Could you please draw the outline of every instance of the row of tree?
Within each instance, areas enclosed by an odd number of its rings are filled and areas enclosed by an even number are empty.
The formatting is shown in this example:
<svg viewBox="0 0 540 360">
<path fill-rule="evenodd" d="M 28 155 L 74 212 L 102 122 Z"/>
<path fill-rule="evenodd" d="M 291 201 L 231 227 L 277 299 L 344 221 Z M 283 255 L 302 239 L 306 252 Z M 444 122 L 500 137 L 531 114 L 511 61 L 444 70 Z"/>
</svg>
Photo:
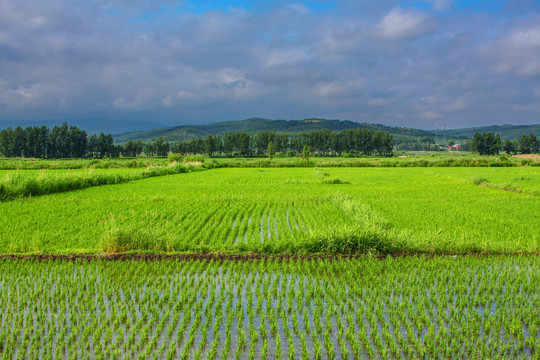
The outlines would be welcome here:
<svg viewBox="0 0 540 360">
<path fill-rule="evenodd" d="M 268 156 L 268 147 L 271 142 L 276 153 L 287 154 L 301 154 L 305 146 L 309 147 L 311 151 L 320 156 L 340 156 L 346 153 L 352 153 L 358 155 L 368 155 L 393 156 L 393 137 L 389 132 L 381 131 L 375 131 L 371 129 L 354 129 L 339 131 L 319 130 L 289 134 L 290 133 L 277 133 L 273 131 L 262 131 L 252 134 L 241 131 L 225 133 L 224 135 L 209 135 L 206 139 L 200 138 L 178 141 L 172 144 L 171 151 L 182 155 L 195 154 L 205 154 L 209 156 Z M 163 141 L 159 139 L 153 143 L 153 150 L 157 153 L 161 147 L 165 148 Z"/>
<path fill-rule="evenodd" d="M 506 139 L 503 143 L 503 151 L 509 154 L 518 154 L 516 153 L 525 154 L 536 154 L 540 153 L 540 141 L 532 132 L 528 135 L 522 135 L 520 139 L 516 138 L 512 141 Z"/>
<path fill-rule="evenodd" d="M 498 154 L 501 148 L 501 142 L 500 135 L 492 132 L 486 133 L 485 131 L 481 133 L 475 133 L 471 141 L 471 151 L 475 152 L 481 155 L 494 155 Z"/>
<path fill-rule="evenodd" d="M 319 156 L 338 156 L 348 153 L 359 155 L 372 155 L 391 156 L 393 152 L 393 137 L 389 132 L 366 129 L 358 129 L 338 131 L 320 130 L 290 134 L 272 131 L 262 131 L 255 133 L 248 133 L 243 131 L 231 132 L 220 135 L 209 135 L 208 137 L 177 141 L 171 144 L 161 138 L 146 144 L 140 140 L 127 142 L 122 146 L 114 145 L 111 134 L 87 135 L 86 131 L 65 123 L 50 129 L 45 126 L 11 127 L 0 131 L 0 155 L 8 157 L 59 158 L 106 157 L 116 157 L 120 156 L 135 157 L 144 154 L 148 156 L 166 156 L 170 151 L 184 155 L 193 154 L 205 154 L 209 156 L 267 156 L 270 143 L 272 152 L 293 155 L 302 153 L 306 147 Z"/>
<path fill-rule="evenodd" d="M 60 126 L 55 126 L 51 129 L 45 126 L 29 126 L 23 129 L 20 125 L 14 129 L 10 127 L 0 131 L 0 154 L 6 157 L 60 158 L 103 157 L 107 156 L 110 157 L 118 156 L 122 151 L 122 147 L 114 146 L 111 134 L 100 133 L 99 135 L 95 134 L 89 137 L 85 130 L 80 129 L 75 126 L 69 126 L 65 123 Z"/>
<path fill-rule="evenodd" d="M 532 132 L 528 135 L 524 135 L 518 140 L 516 137 L 513 141 L 509 140 L 506 140 L 502 143 L 499 135 L 492 132 L 485 133 L 485 131 L 481 133 L 476 132 L 470 144 L 471 151 L 475 152 L 481 155 L 497 155 L 501 149 L 508 154 L 534 154 L 540 152 L 540 140 Z"/>
</svg>

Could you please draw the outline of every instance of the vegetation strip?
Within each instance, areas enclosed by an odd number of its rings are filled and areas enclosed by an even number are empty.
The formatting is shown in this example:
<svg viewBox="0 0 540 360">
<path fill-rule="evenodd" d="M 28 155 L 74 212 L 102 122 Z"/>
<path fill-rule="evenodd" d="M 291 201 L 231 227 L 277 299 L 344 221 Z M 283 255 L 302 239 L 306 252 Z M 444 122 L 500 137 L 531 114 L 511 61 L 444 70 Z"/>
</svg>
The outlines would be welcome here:
<svg viewBox="0 0 540 360">
<path fill-rule="evenodd" d="M 257 260 L 276 261 L 280 262 L 285 261 L 300 261 L 321 260 L 338 261 L 348 259 L 375 259 L 384 260 L 390 258 L 415 258 L 419 259 L 448 258 L 456 259 L 465 257 L 480 258 L 488 257 L 497 258 L 520 257 L 533 257 L 540 256 L 540 252 L 528 253 L 514 253 L 496 254 L 487 252 L 483 253 L 457 254 L 423 254 L 406 252 L 381 255 L 351 254 L 286 254 L 278 255 L 254 253 L 244 254 L 202 253 L 187 253 L 171 254 L 149 253 L 129 253 L 107 254 L 41 254 L 19 255 L 14 254 L 0 255 L 0 261 L 14 260 L 23 261 L 93 261 L 97 260 L 112 261 L 159 261 L 174 260 L 185 261 L 196 260 L 219 261 L 253 261 Z"/>
<path fill-rule="evenodd" d="M 47 175 L 35 177 L 30 176 L 26 176 L 22 173 L 8 174 L 0 184 L 0 201 L 9 201 L 25 197 L 38 196 L 76 190 L 105 185 L 119 184 L 153 177 L 200 171 L 208 169 L 209 167 L 178 164 L 171 164 L 170 166 L 150 167 L 140 172 L 124 174 L 113 173 L 107 174 L 102 173 L 96 174 L 90 169 L 88 173 L 68 176 L 62 175 Z"/>
</svg>

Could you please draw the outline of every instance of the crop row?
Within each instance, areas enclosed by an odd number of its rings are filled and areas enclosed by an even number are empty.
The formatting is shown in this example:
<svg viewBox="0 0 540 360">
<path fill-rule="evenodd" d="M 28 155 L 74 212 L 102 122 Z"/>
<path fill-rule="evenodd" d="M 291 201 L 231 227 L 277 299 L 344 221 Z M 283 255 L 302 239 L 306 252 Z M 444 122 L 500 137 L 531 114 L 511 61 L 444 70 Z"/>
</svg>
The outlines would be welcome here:
<svg viewBox="0 0 540 360">
<path fill-rule="evenodd" d="M 75 190 L 104 185 L 118 184 L 152 177 L 184 173 L 199 169 L 192 166 L 185 166 L 181 164 L 174 164 L 170 166 L 152 167 L 138 171 L 124 171 L 127 169 L 116 169 L 113 171 L 100 171 L 96 172 L 93 168 L 83 171 L 59 172 L 49 171 L 51 172 L 41 171 L 36 177 L 36 172 L 26 171 L 19 171 L 8 173 L 0 181 L 0 201 L 7 201 L 25 197 L 37 196 Z"/>
<path fill-rule="evenodd" d="M 474 358 L 535 358 L 538 354 L 540 343 L 540 266 L 537 257 L 522 257 L 500 258 L 450 257 L 427 259 L 422 258 L 283 261 L 257 260 L 245 262 L 203 260 L 139 262 L 135 261 L 107 262 L 98 260 L 69 262 L 58 261 L 38 262 L 3 260 L 0 264 L 0 305 L 3 309 L 0 321 L 0 354 L 3 359 L 99 359 L 103 358 L 126 359 L 248 358 L 309 359 Z"/>
<path fill-rule="evenodd" d="M 525 252 L 540 252 L 540 230 L 537 217 L 540 207 L 536 192 L 540 191 L 539 168 L 461 169 L 428 169 L 418 168 L 396 169 L 232 169 L 226 168 L 146 179 L 0 203 L 0 248 L 2 253 L 49 253 L 143 251 L 181 251 L 204 252 L 209 251 L 283 253 L 379 253 L 412 252 L 420 253 Z M 520 193 L 475 185 L 467 180 L 480 175 L 497 184 L 512 183 L 524 190 Z"/>
</svg>

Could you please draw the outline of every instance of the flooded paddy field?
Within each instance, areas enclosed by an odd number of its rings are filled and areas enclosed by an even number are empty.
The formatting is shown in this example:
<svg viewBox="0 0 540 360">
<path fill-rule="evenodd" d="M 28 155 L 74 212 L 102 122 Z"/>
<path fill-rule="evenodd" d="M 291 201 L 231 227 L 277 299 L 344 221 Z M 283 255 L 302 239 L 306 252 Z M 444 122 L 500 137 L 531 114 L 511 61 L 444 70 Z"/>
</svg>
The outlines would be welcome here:
<svg viewBox="0 0 540 360">
<path fill-rule="evenodd" d="M 135 260 L 115 261 L 94 259 L 62 260 L 0 260 L 0 300 L 3 311 L 0 320 L 0 350 L 5 359 L 134 359 L 138 358 L 153 359 L 253 359 L 317 359 L 480 358 L 535 358 L 540 344 L 540 267 L 536 256 L 518 256 L 402 257 L 398 258 L 264 259 L 223 260 L 203 259 Z"/>
</svg>

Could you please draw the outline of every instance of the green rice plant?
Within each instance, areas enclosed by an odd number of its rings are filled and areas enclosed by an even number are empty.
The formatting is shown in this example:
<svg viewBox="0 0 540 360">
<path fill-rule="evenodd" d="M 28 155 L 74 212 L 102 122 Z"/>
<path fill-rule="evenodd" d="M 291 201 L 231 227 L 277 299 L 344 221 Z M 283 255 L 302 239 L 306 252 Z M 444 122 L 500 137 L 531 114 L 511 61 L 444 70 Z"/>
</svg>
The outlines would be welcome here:
<svg viewBox="0 0 540 360">
<path fill-rule="evenodd" d="M 271 259 L 240 261 L 181 260 L 113 261 L 102 259 L 37 261 L 6 258 L 0 259 L 0 304 L 4 310 L 0 319 L 0 343 L 2 354 L 11 358 L 117 358 L 186 358 L 223 357 L 358 358 L 372 357 L 393 359 L 426 357 L 463 358 L 523 358 L 538 351 L 539 323 L 538 319 L 540 271 L 536 255 L 499 257 L 410 257 L 379 259 L 367 257 L 302 260 Z M 268 307 L 267 303 L 287 302 L 290 297 L 292 303 L 290 316 L 284 308 Z M 264 299 L 260 312 L 255 311 L 259 297 Z M 321 334 L 317 332 L 316 318 L 321 319 Z M 273 319 L 277 322 L 275 334 L 271 331 Z"/>
<path fill-rule="evenodd" d="M 331 170 L 352 184 L 337 188 L 322 186 L 310 169 L 287 169 L 270 169 L 263 173 L 254 172 L 250 169 L 218 169 L 207 172 L 163 177 L 32 198 L 0 204 L 0 241 L 4 253 L 37 253 L 102 252 L 107 242 L 124 251 L 226 252 L 289 253 L 363 253 L 370 254 L 405 253 L 538 252 L 538 232 L 534 226 L 538 203 L 535 191 L 540 191 L 540 183 L 535 181 L 537 168 L 513 168 L 504 173 L 472 168 L 458 169 L 437 169 L 436 173 L 423 169 L 400 169 L 406 172 L 402 175 L 390 169 L 354 169 L 344 168 Z M 469 187 L 460 180 L 474 177 L 476 172 L 491 180 L 492 187 Z M 513 181 L 520 176 L 532 179 L 520 183 L 518 192 L 500 190 L 517 186 Z M 284 185 L 284 178 L 297 177 L 303 183 Z M 488 227 L 479 218 L 488 218 L 493 225 Z M 505 201 L 504 209 L 493 204 Z M 443 211 L 432 211 L 433 206 Z"/>
</svg>

